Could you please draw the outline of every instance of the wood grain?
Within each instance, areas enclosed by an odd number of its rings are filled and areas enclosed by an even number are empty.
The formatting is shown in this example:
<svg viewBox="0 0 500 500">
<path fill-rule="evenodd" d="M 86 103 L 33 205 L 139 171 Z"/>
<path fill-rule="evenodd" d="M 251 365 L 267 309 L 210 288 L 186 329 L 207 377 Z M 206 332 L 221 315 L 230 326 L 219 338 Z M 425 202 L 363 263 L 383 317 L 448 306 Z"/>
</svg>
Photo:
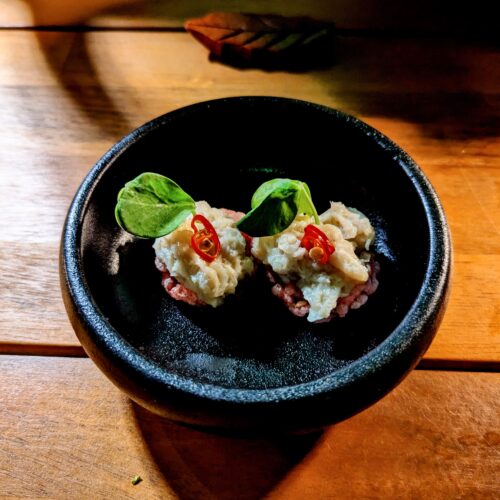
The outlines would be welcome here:
<svg viewBox="0 0 500 500">
<path fill-rule="evenodd" d="M 500 374 L 415 372 L 394 391 L 375 406 L 347 421 L 328 429 L 322 434 L 249 438 L 225 436 L 184 428 L 157 417 L 131 403 L 86 359 L 76 359 L 0 356 L 0 381 L 3 388 L 0 409 L 0 481 L 2 497 L 111 498 L 255 499 L 263 497 L 281 499 L 312 498 L 496 498 L 500 493 L 496 475 L 500 466 Z M 138 473 L 144 480 L 138 486 L 132 486 L 129 479 Z"/>
<path fill-rule="evenodd" d="M 338 63 L 330 69 L 302 74 L 235 70 L 209 61 L 206 52 L 186 34 L 127 32 L 60 33 L 4 32 L 0 32 L 0 100 L 3 122 L 0 143 L 0 352 L 11 352 L 15 343 L 28 352 L 38 352 L 53 345 L 71 348 L 78 345 L 61 305 L 57 272 L 58 243 L 66 211 L 78 185 L 95 161 L 122 135 L 159 114 L 201 100 L 241 94 L 279 95 L 310 100 L 339 108 L 360 117 L 389 136 L 409 152 L 423 168 L 441 197 L 451 227 L 455 256 L 452 294 L 443 325 L 425 358 L 438 361 L 499 363 L 500 359 L 500 290 L 497 284 L 500 272 L 499 194 L 500 190 L 499 148 L 500 102 L 500 52 L 485 44 L 439 40 L 338 38 Z"/>
<path fill-rule="evenodd" d="M 45 342 L 56 344 L 59 339 L 67 334 L 71 327 L 66 317 L 59 290 L 57 251 L 57 247 L 41 243 L 26 247 L 20 244 L 4 243 L 0 247 L 0 273 L 3 282 L 2 291 L 2 307 L 0 311 L 0 339 L 4 340 L 9 337 L 9 333 L 18 329 L 16 341 L 21 342 L 34 341 L 41 331 L 46 330 Z M 14 256 L 17 264 L 12 266 Z"/>
</svg>

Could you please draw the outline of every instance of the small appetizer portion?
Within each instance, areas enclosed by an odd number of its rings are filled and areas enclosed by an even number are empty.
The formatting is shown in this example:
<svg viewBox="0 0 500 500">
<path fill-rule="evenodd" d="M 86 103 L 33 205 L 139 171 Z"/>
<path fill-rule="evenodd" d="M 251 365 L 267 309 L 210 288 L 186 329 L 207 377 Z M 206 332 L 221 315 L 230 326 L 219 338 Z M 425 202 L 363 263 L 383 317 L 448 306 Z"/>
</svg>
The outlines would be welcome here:
<svg viewBox="0 0 500 500">
<path fill-rule="evenodd" d="M 254 261 L 249 250 L 249 239 L 236 228 L 235 223 L 245 214 L 225 209 L 212 208 L 206 201 L 196 202 L 171 180 L 158 174 L 145 173 L 126 184 L 119 194 L 115 212 L 117 220 L 121 227 L 137 236 L 155 238 L 154 247 L 156 254 L 155 265 L 162 273 L 162 285 L 172 298 L 194 305 L 209 305 L 216 307 L 222 304 L 226 296 L 234 293 L 240 280 L 254 272 Z"/>
<path fill-rule="evenodd" d="M 246 251 L 247 245 L 244 237 L 239 230 L 234 227 L 235 220 L 244 214 L 222 209 L 212 208 L 206 201 L 198 201 L 196 205 L 196 215 L 190 216 L 173 232 L 156 240 L 153 246 L 156 252 L 156 266 L 163 273 L 163 286 L 173 298 L 197 305 L 209 304 L 214 307 L 221 305 L 226 296 L 234 293 L 240 280 L 254 271 L 253 258 Z"/>
<path fill-rule="evenodd" d="M 272 293 L 280 298 L 292 313 L 298 316 L 306 316 L 309 322 L 323 322 L 331 320 L 335 316 L 344 317 L 349 310 L 361 307 L 378 287 L 377 274 L 380 268 L 369 251 L 375 236 L 375 232 L 368 218 L 361 213 L 338 202 L 332 202 L 330 208 L 319 217 L 312 202 L 309 190 L 303 182 L 286 179 L 275 179 L 259 187 L 252 199 L 252 210 L 236 225 L 243 231 L 255 237 L 252 242 L 252 254 L 267 267 L 267 275 L 272 284 Z"/>
</svg>

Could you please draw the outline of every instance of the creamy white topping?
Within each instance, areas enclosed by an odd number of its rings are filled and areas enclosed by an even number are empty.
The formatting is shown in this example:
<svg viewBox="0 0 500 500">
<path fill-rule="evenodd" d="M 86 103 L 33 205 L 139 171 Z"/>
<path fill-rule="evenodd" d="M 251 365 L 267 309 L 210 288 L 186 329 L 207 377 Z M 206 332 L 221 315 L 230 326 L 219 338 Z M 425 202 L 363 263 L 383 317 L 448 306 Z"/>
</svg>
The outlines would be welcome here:
<svg viewBox="0 0 500 500">
<path fill-rule="evenodd" d="M 196 205 L 196 213 L 203 215 L 212 223 L 218 235 L 221 245 L 221 253 L 213 262 L 209 263 L 203 260 L 191 247 L 191 239 L 193 232 L 191 225 L 192 216 L 188 217 L 175 231 L 161 238 L 156 239 L 154 245 L 158 265 L 168 270 L 171 276 L 191 291 L 195 292 L 202 301 L 214 307 L 221 305 L 226 296 L 234 293 L 239 280 L 245 276 L 252 273 L 254 269 L 253 259 L 246 255 L 246 242 L 240 231 L 234 227 L 235 220 L 228 211 L 210 207 L 206 201 L 198 201 Z"/>
<path fill-rule="evenodd" d="M 292 224 L 284 231 L 276 235 L 253 239 L 252 252 L 255 257 L 267 265 L 286 283 L 294 280 L 311 306 L 307 319 L 312 322 L 328 318 L 335 307 L 339 298 L 347 296 L 355 286 L 368 280 L 368 263 L 371 256 L 363 250 L 368 250 L 376 234 L 369 220 L 359 211 L 346 207 L 341 203 L 331 203 L 330 208 L 320 216 L 321 224 L 315 224 L 313 217 L 298 215 Z M 326 264 L 320 264 L 309 257 L 307 250 L 301 246 L 305 226 L 313 224 L 324 232 L 336 249 Z"/>
</svg>

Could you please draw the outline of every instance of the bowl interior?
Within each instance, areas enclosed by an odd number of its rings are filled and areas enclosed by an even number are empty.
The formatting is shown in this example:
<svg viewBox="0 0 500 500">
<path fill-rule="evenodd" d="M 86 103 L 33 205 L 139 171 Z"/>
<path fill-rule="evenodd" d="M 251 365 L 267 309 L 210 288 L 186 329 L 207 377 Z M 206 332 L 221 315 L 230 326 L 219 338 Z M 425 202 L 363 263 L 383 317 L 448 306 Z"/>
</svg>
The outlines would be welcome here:
<svg viewBox="0 0 500 500">
<path fill-rule="evenodd" d="M 429 253 L 429 229 L 423 204 L 415 188 L 392 151 L 381 146 L 369 127 L 323 108 L 290 101 L 255 100 L 248 99 L 204 103 L 172 113 L 146 126 L 131 144 L 114 157 L 93 189 L 82 220 L 81 253 L 86 282 L 95 303 L 114 328 L 133 346 L 170 372 L 189 378 L 225 387 L 258 389 L 291 385 L 316 379 L 333 372 L 364 355 L 386 339 L 403 318 L 415 300 L 423 280 Z M 289 177 L 307 181 L 319 212 L 327 210 L 330 200 L 341 201 L 364 212 L 378 231 L 374 249 L 381 266 L 379 289 L 362 308 L 327 324 L 315 325 L 291 315 L 271 293 L 269 285 L 262 276 L 241 285 L 238 296 L 228 298 L 221 308 L 195 308 L 172 300 L 160 286 L 161 275 L 154 266 L 153 241 L 130 238 L 115 224 L 114 209 L 117 193 L 126 182 L 144 171 L 158 172 L 174 179 L 195 199 L 204 199 L 214 206 L 247 211 L 253 191 L 264 181 L 274 177 Z"/>
</svg>

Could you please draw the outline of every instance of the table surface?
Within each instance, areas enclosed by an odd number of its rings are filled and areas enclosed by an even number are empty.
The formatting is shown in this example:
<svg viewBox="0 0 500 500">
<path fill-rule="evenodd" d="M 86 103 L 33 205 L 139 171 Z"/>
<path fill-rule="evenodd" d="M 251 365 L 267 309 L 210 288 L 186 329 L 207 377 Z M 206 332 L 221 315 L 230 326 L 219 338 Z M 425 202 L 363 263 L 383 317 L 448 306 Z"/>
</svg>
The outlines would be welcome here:
<svg viewBox="0 0 500 500">
<path fill-rule="evenodd" d="M 0 139 L 0 497 L 84 497 L 90 494 L 97 498 L 394 498 L 498 498 L 500 457 L 500 257 L 500 95 L 500 51 L 489 41 L 443 36 L 384 36 L 362 31 L 341 30 L 337 42 L 337 63 L 332 68 L 304 73 L 241 71 L 209 61 L 206 51 L 181 29 L 184 10 L 171 17 L 103 16 L 77 28 L 66 26 L 39 29 L 36 24 L 56 24 L 76 19 L 37 20 L 23 3 L 0 2 L 0 55 L 0 101 L 3 123 Z M 361 118 L 401 145 L 424 170 L 442 201 L 451 229 L 454 252 L 452 293 L 441 328 L 417 370 L 381 402 L 349 420 L 315 435 L 245 439 L 186 429 L 155 416 L 136 406 L 115 389 L 86 357 L 66 317 L 59 290 L 57 257 L 60 234 L 66 211 L 79 184 L 96 160 L 117 140 L 132 129 L 162 113 L 205 99 L 248 94 L 275 95 L 304 99 L 336 107 Z M 138 473 L 144 480 L 134 487 L 129 479 Z M 304 2 L 291 2 L 293 9 Z"/>
</svg>

